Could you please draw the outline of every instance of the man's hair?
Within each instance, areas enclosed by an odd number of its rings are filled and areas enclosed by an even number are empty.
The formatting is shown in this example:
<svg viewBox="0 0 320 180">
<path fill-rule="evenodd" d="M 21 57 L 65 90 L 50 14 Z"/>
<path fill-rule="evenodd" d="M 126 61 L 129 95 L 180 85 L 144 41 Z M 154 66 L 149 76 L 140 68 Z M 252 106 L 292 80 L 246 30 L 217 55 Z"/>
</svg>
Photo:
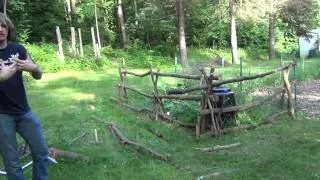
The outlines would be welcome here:
<svg viewBox="0 0 320 180">
<path fill-rule="evenodd" d="M 0 12 L 0 23 L 5 24 L 6 24 L 8 29 L 8 33 L 7 40 L 9 41 L 14 39 L 15 37 L 15 32 L 14 25 L 8 16 L 7 16 L 3 13 Z"/>
</svg>

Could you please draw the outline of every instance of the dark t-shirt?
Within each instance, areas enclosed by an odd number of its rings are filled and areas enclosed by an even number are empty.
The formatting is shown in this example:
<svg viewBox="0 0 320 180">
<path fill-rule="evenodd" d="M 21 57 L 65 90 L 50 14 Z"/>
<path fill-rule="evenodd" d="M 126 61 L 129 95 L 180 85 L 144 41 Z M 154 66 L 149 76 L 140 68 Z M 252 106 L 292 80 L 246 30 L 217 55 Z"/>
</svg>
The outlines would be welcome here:
<svg viewBox="0 0 320 180">
<path fill-rule="evenodd" d="M 30 108 L 27 99 L 22 76 L 22 71 L 17 71 L 12 77 L 5 81 L 4 82 L 0 82 L 0 114 L 18 115 L 22 115 L 30 111 Z M 11 43 L 8 43 L 7 47 L 3 49 L 0 49 L 0 58 L 6 65 L 6 63 L 10 63 L 11 59 L 11 58 L 16 57 L 22 60 L 25 60 L 27 56 L 26 49 L 21 45 L 14 43 L 9 42 Z"/>
</svg>

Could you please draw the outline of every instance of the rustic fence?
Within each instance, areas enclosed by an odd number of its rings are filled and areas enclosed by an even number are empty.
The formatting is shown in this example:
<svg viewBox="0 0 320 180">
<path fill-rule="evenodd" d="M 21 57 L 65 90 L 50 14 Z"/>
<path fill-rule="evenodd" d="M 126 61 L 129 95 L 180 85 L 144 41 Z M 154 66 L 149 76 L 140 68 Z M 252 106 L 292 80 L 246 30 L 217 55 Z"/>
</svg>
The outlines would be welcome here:
<svg viewBox="0 0 320 180">
<path fill-rule="evenodd" d="M 222 134 L 232 131 L 243 129 L 255 128 L 257 125 L 246 125 L 230 128 L 221 128 L 221 114 L 226 113 L 245 111 L 245 110 L 262 105 L 273 99 L 278 95 L 281 94 L 281 104 L 283 104 L 285 99 L 285 94 L 287 94 L 287 108 L 269 117 L 268 120 L 262 122 L 261 124 L 265 124 L 274 117 L 288 113 L 295 119 L 295 115 L 292 98 L 291 86 L 289 80 L 289 75 L 290 71 L 296 64 L 290 64 L 285 66 L 281 66 L 271 71 L 250 76 L 244 76 L 236 78 L 224 80 L 220 80 L 214 73 L 214 68 L 211 68 L 209 73 L 204 68 L 200 69 L 201 75 L 186 75 L 174 73 L 167 73 L 159 72 L 159 70 L 153 70 L 151 66 L 150 66 L 148 71 L 142 74 L 131 72 L 124 68 L 119 68 L 120 81 L 119 88 L 119 98 L 114 100 L 118 101 L 119 104 L 139 112 L 151 112 L 157 121 L 160 118 L 167 120 L 175 121 L 165 114 L 163 104 L 163 99 L 189 100 L 192 101 L 200 101 L 200 112 L 198 116 L 196 124 L 190 125 L 196 128 L 197 137 L 208 129 L 210 129 L 209 133 L 215 136 L 219 136 Z M 283 87 L 275 88 L 273 94 L 264 98 L 260 101 L 255 101 L 241 106 L 223 107 L 217 108 L 216 104 L 218 100 L 216 95 L 210 91 L 214 88 L 224 84 L 240 82 L 265 77 L 282 71 L 283 77 Z M 160 76 L 165 77 L 169 77 L 186 79 L 199 81 L 199 86 L 180 89 L 174 89 L 175 94 L 160 94 L 158 87 L 158 80 Z M 126 79 L 127 75 L 131 75 L 141 77 L 150 76 L 153 84 L 153 93 L 151 94 L 146 93 L 132 87 L 126 86 Z M 153 103 L 152 109 L 139 109 L 136 107 L 128 104 L 128 99 L 127 92 L 128 90 L 151 99 Z M 189 95 L 187 94 L 196 91 L 201 93 L 198 95 Z M 189 126 L 189 124 L 185 124 L 177 121 L 179 124 Z"/>
</svg>

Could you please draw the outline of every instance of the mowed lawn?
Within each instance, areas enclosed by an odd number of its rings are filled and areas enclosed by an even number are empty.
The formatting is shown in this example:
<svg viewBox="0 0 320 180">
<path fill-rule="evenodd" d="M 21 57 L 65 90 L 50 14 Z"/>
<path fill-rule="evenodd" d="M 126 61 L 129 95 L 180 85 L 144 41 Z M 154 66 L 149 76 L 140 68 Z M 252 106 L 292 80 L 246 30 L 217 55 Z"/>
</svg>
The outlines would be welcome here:
<svg viewBox="0 0 320 180">
<path fill-rule="evenodd" d="M 141 179 L 271 179 L 320 179 L 320 119 L 306 120 L 303 115 L 299 115 L 297 120 L 293 120 L 286 116 L 282 117 L 277 123 L 260 127 L 256 129 L 227 135 L 219 138 L 203 137 L 199 139 L 195 137 L 195 130 L 182 128 L 176 125 L 150 119 L 149 115 L 139 114 L 118 105 L 109 99 L 113 97 L 118 97 L 118 86 L 119 80 L 118 69 L 109 69 L 103 72 L 70 72 L 46 73 L 41 81 L 27 80 L 27 89 L 31 106 L 41 119 L 48 145 L 61 149 L 75 152 L 89 156 L 92 160 L 88 162 L 84 161 L 58 158 L 59 163 L 50 166 L 50 180 L 70 180 Z M 162 154 L 170 156 L 170 160 L 165 162 L 152 157 L 148 152 L 118 143 L 117 139 L 109 132 L 107 125 L 112 122 L 116 123 L 127 137 L 135 141 L 138 133 L 140 138 L 140 143 Z M 241 147 L 218 152 L 204 153 L 194 149 L 241 142 Z M 130 85 L 148 92 L 151 82 L 133 78 Z M 132 103 L 138 107 L 151 107 L 150 102 L 131 93 Z M 147 130 L 151 128 L 156 129 L 165 136 L 168 141 L 158 138 Z M 80 135 L 86 131 L 88 135 L 71 144 L 72 139 Z M 99 143 L 94 143 L 94 129 L 98 130 Z M 28 169 L 26 173 L 29 178 L 32 170 Z"/>
</svg>

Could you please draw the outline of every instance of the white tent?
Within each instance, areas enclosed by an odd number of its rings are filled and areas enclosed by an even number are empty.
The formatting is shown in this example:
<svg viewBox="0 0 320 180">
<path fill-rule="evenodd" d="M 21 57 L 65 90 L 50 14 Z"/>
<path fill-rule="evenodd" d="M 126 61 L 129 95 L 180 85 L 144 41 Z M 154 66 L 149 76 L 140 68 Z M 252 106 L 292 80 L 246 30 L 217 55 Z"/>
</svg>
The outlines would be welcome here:
<svg viewBox="0 0 320 180">
<path fill-rule="evenodd" d="M 318 28 L 313 30 L 309 33 L 308 32 L 309 37 L 307 37 L 301 36 L 299 39 L 300 57 L 304 58 L 309 56 L 309 54 L 310 50 L 317 49 L 318 53 L 320 49 L 319 43 L 317 43 L 320 38 L 320 28 Z"/>
</svg>

